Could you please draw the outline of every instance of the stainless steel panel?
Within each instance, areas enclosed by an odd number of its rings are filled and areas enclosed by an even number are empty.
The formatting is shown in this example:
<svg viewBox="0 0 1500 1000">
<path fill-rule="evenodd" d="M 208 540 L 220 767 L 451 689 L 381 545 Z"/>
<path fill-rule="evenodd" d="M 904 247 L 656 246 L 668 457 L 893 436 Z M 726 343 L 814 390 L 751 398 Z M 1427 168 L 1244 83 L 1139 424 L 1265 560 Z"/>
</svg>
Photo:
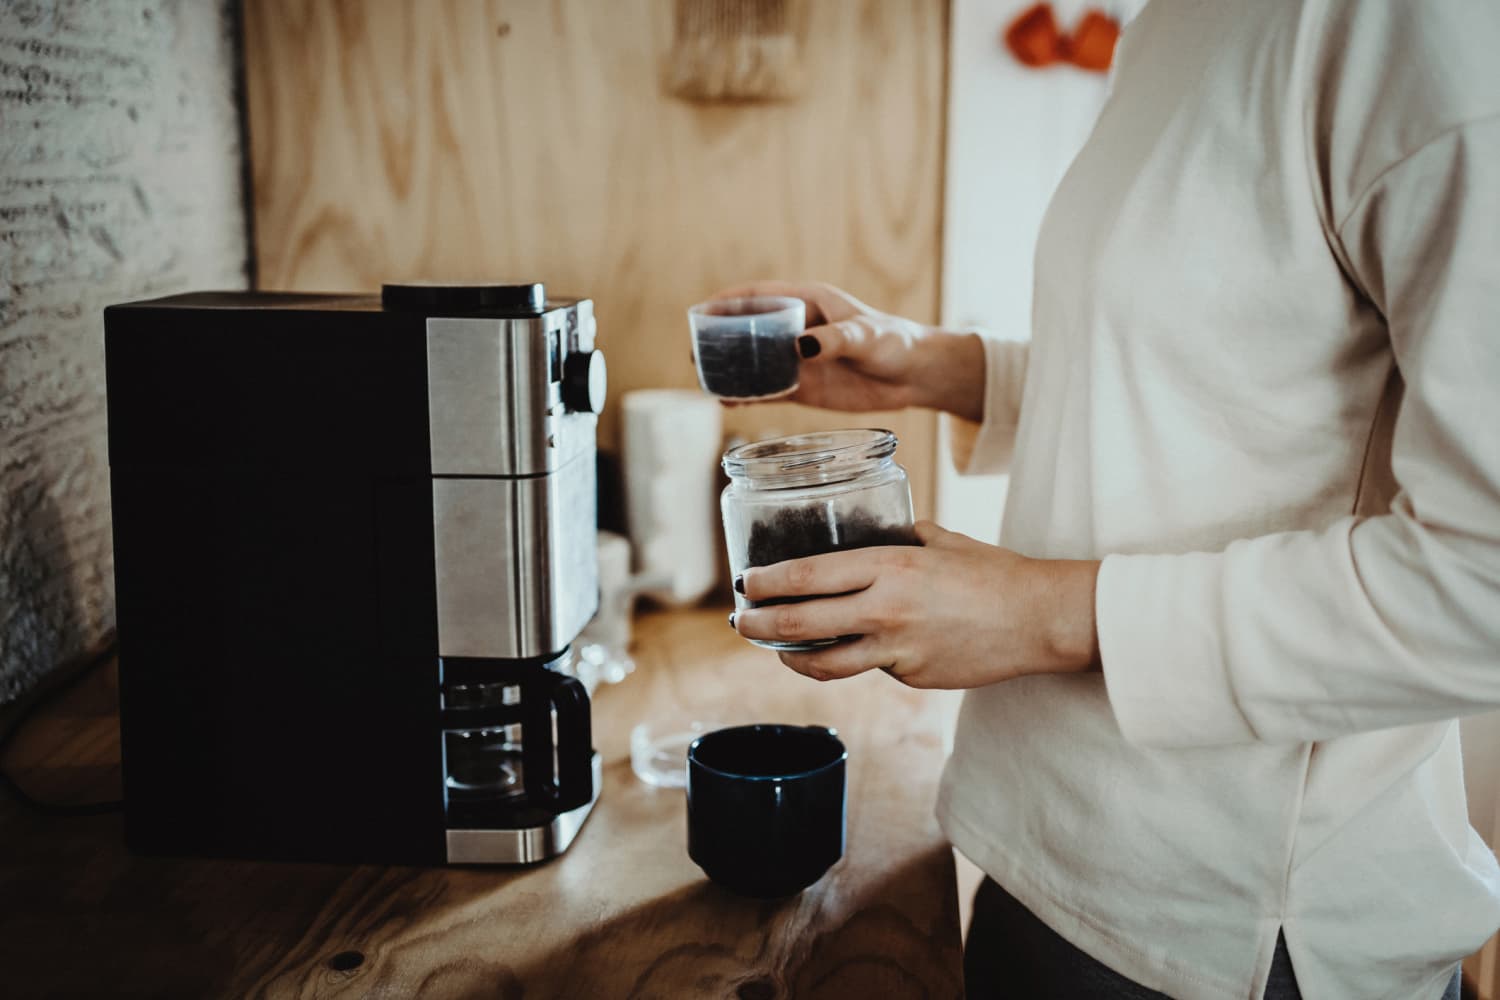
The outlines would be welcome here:
<svg viewBox="0 0 1500 1000">
<path fill-rule="evenodd" d="M 538 862 L 559 855 L 570 846 L 598 800 L 602 782 L 602 770 L 600 757 L 596 752 L 593 756 L 593 796 L 588 804 L 558 815 L 549 823 L 534 827 L 510 829 L 449 829 L 446 834 L 446 861 L 451 864 L 522 864 Z"/>
<path fill-rule="evenodd" d="M 596 499 L 594 454 L 590 448 L 551 475 L 526 479 L 479 478 L 438 478 L 433 481 L 439 652 L 442 656 L 512 658 L 528 658 L 557 653 L 570 644 L 597 610 Z"/>
<path fill-rule="evenodd" d="M 564 318 L 561 313 L 526 319 L 432 318 L 427 321 L 428 398 L 433 472 L 438 475 L 541 475 L 556 467 L 557 449 L 547 447 L 548 434 L 556 435 L 556 428 L 547 426 L 560 414 L 558 385 L 551 381 L 550 342 L 562 333 Z"/>
<path fill-rule="evenodd" d="M 583 451 L 593 449 L 597 419 L 593 414 L 565 412 L 560 393 L 561 363 L 568 353 L 591 350 L 594 345 L 594 318 L 590 300 L 561 303 L 538 317 L 507 319 L 477 318 L 431 318 L 427 320 L 427 371 L 432 468 L 435 475 L 533 476 L 552 472 Z"/>
</svg>

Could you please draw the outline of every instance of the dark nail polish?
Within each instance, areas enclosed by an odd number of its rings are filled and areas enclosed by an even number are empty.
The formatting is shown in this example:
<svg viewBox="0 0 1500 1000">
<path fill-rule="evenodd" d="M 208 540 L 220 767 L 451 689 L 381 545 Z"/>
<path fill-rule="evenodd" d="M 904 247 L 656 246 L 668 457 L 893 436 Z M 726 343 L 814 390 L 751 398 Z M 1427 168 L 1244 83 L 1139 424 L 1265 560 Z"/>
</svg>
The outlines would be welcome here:
<svg viewBox="0 0 1500 1000">
<path fill-rule="evenodd" d="M 731 628 L 735 628 L 736 613 L 732 612 L 728 616 L 728 622 Z"/>
<path fill-rule="evenodd" d="M 743 577 L 742 575 L 736 575 L 733 579 L 732 584 L 735 591 L 741 595 L 745 595 L 745 587 Z"/>
<path fill-rule="evenodd" d="M 821 350 L 821 346 L 818 340 L 814 337 L 810 335 L 803 335 L 798 338 L 797 344 L 800 355 L 804 358 L 811 358 L 817 356 Z"/>
</svg>

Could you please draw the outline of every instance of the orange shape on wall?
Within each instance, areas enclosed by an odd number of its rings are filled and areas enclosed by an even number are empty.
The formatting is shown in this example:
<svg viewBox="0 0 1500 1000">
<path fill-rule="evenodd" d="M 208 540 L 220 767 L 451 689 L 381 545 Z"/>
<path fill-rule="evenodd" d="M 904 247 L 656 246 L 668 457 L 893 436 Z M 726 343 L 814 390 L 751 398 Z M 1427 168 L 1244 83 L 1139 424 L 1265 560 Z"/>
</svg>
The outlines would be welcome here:
<svg viewBox="0 0 1500 1000">
<path fill-rule="evenodd" d="M 1064 33 L 1059 29 L 1050 3 L 1042 2 L 1028 7 L 1015 17 L 1005 30 L 1003 37 L 1004 43 L 1020 62 L 1032 68 L 1041 68 L 1064 60 L 1082 69 L 1095 72 L 1105 72 L 1109 69 L 1121 28 L 1116 20 L 1098 9 L 1087 9 L 1071 33 Z"/>
<path fill-rule="evenodd" d="M 1062 36 L 1055 19 L 1050 3 L 1036 3 L 1022 12 L 1014 19 L 1004 33 L 1004 42 L 1021 63 L 1038 69 L 1062 59 Z"/>
<path fill-rule="evenodd" d="M 1098 72 L 1106 72 L 1112 63 L 1113 53 L 1120 34 L 1120 26 L 1115 20 L 1097 9 L 1091 9 L 1083 15 L 1069 38 L 1069 61 L 1083 69 Z"/>
</svg>

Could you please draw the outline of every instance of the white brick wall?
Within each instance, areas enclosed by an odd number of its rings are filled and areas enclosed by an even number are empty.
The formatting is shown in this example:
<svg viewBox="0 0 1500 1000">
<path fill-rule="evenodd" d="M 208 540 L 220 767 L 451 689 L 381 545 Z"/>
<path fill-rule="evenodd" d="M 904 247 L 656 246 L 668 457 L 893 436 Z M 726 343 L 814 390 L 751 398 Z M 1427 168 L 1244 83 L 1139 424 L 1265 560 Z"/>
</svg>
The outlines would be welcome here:
<svg viewBox="0 0 1500 1000">
<path fill-rule="evenodd" d="M 0 1 L 0 705 L 16 696 L 48 668 L 98 645 L 113 625 L 101 309 L 108 303 L 197 287 L 245 287 L 248 250 L 242 198 L 233 5 L 223 0 L 113 2 L 109 0 Z"/>
</svg>

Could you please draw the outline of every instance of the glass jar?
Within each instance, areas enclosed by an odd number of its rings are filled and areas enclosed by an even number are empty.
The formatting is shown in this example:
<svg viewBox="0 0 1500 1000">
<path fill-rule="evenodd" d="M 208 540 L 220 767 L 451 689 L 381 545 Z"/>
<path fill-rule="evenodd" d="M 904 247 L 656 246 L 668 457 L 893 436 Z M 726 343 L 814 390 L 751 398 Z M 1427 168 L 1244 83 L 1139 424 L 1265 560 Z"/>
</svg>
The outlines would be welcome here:
<svg viewBox="0 0 1500 1000">
<path fill-rule="evenodd" d="M 879 429 L 850 429 L 797 435 L 744 444 L 728 451 L 721 462 L 730 480 L 720 499 L 731 574 L 738 576 L 747 568 L 836 551 L 875 546 L 917 544 L 909 484 L 905 470 L 892 459 L 898 442 L 894 433 Z M 836 643 L 848 637 L 796 642 L 751 640 L 760 646 L 783 651 L 811 650 Z M 755 603 L 736 593 L 737 609 L 808 599 L 787 597 Z"/>
</svg>

